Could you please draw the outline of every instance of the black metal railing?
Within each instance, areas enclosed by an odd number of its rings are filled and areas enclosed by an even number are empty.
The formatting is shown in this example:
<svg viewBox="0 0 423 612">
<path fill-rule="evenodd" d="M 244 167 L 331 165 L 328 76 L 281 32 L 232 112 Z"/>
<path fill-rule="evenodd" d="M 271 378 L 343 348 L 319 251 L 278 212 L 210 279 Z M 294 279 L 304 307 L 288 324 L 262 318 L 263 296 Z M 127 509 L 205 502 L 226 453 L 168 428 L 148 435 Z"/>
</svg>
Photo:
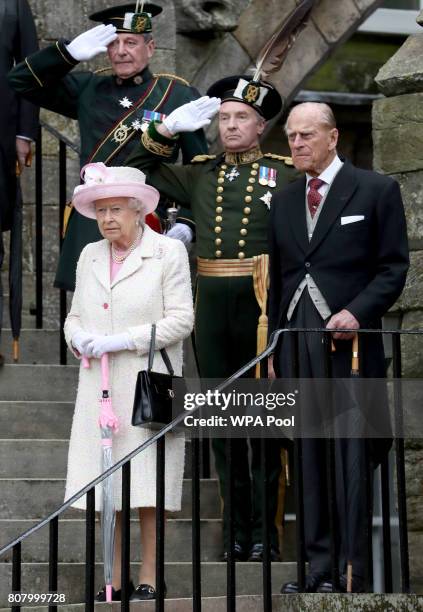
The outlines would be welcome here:
<svg viewBox="0 0 423 612">
<path fill-rule="evenodd" d="M 170 423 L 157 432 L 144 443 L 91 482 L 44 519 L 8 544 L 0 550 L 0 559 L 6 555 L 12 553 L 12 568 L 11 591 L 29 591 L 22 582 L 22 558 L 26 540 L 45 526 L 49 525 L 49 568 L 48 588 L 53 591 L 57 590 L 59 565 L 59 517 L 82 496 L 86 495 L 86 507 L 85 600 L 86 610 L 94 610 L 95 561 L 95 486 L 118 470 L 122 468 L 122 518 L 121 567 L 122 589 L 121 610 L 129 611 L 130 549 L 130 480 L 131 460 L 156 442 L 157 464 L 156 493 L 157 520 L 156 527 L 156 583 L 157 587 L 156 610 L 164 611 L 165 535 L 164 531 L 165 467 L 165 435 L 175 429 L 186 416 L 182 412 Z M 396 484 L 398 504 L 400 552 L 401 588 L 402 593 L 410 593 L 410 577 L 408 547 L 406 491 L 403 430 L 403 409 L 401 355 L 401 335 L 423 334 L 423 330 L 360 330 L 359 334 L 383 334 L 391 336 L 392 342 L 395 430 L 397 434 L 395 441 L 396 463 Z M 200 509 L 200 449 L 199 440 L 193 439 L 191 445 L 192 481 L 191 503 L 192 513 L 192 603 L 194 612 L 200 612 L 202 605 Z M 302 441 L 299 436 L 294 440 L 296 520 L 296 551 L 297 577 L 300 592 L 305 590 L 306 563 L 304 545 L 304 488 L 302 480 Z M 227 562 L 227 610 L 235 611 L 236 607 L 236 568 L 234 552 L 234 536 L 232 454 L 232 443 L 228 440 L 227 453 L 227 485 L 225 506 L 229 523 L 229 546 Z M 391 515 L 389 505 L 391 476 L 388 461 L 383 460 L 381 474 L 385 593 L 393 591 L 393 574 L 391 544 Z M 221 392 L 273 353 L 282 334 L 292 334 L 294 338 L 292 356 L 295 378 L 299 373 L 299 333 L 323 333 L 329 338 L 329 330 L 282 329 L 274 333 L 266 350 L 248 363 L 216 388 Z M 334 456 L 331 440 L 327 440 L 328 494 L 332 543 L 332 577 L 335 584 L 339 582 L 335 508 L 336 488 L 334 473 Z M 272 612 L 272 589 L 269 533 L 270 517 L 265 506 L 263 532 L 264 556 L 262 564 L 262 608 L 264 612 Z M 266 449 L 265 440 L 261 440 L 262 450 L 263 500 L 267 500 L 267 481 L 265 477 Z M 369 521 L 368 539 L 369 545 L 369 562 L 366 577 L 370 586 L 372 577 L 371 558 L 371 526 Z M 371 517 L 371 491 L 369 486 L 367 500 L 368 516 Z M 190 414 L 200 409 L 197 405 Z"/>
<path fill-rule="evenodd" d="M 36 324 L 37 329 L 43 329 L 43 208 L 43 130 L 47 131 L 58 143 L 58 175 L 59 179 L 58 188 L 59 218 L 58 222 L 59 232 L 58 242 L 61 249 L 63 238 L 63 222 L 66 203 L 67 177 L 67 153 L 70 149 L 79 156 L 80 151 L 78 146 L 46 122 L 40 121 L 36 142 L 35 183 L 35 274 L 36 280 L 35 284 L 36 292 L 35 306 Z M 67 365 L 67 349 L 63 329 L 67 307 L 65 290 L 60 289 L 59 305 L 60 353 L 60 365 Z"/>
</svg>

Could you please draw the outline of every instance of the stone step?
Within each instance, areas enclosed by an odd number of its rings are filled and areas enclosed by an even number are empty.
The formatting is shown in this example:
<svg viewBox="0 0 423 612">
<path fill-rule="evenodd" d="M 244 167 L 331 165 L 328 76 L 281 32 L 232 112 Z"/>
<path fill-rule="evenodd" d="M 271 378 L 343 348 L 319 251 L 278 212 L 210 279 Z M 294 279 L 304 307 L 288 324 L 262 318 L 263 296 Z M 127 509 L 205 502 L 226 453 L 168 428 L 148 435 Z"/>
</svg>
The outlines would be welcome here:
<svg viewBox="0 0 423 612">
<path fill-rule="evenodd" d="M 328 595 L 312 594 L 280 595 L 272 594 L 272 612 L 340 612 L 356 612 L 361 609 L 367 612 L 379 612 L 383 610 L 391 612 L 403 610 L 409 612 L 421 612 L 423 605 L 423 598 L 416 595 L 400 594 L 334 594 Z M 261 595 L 236 595 L 236 612 L 261 612 L 263 608 L 263 599 Z M 227 612 L 227 599 L 225 595 L 218 597 L 202 597 L 201 604 L 201 612 Z M 165 612 L 193 612 L 192 598 L 166 598 L 164 604 Z M 150 601 L 130 603 L 131 611 L 155 612 L 155 601 Z M 85 612 L 85 604 L 70 604 L 57 607 L 58 612 Z M 48 612 L 48 607 L 36 606 L 21 607 L 21 612 Z M 112 606 L 104 604 L 95 604 L 95 610 L 119 610 L 119 603 Z M 0 612 L 5 612 L 11 608 L 0 608 Z"/>
<path fill-rule="evenodd" d="M 59 331 L 55 330 L 41 329 L 22 329 L 19 341 L 20 355 L 19 360 L 19 364 L 58 364 L 60 359 Z M 2 331 L 2 340 L 1 349 L 7 363 L 11 363 L 13 358 L 12 349 L 12 336 L 10 328 L 4 328 Z M 69 350 L 67 353 L 68 364 L 76 365 L 78 362 Z"/>
<path fill-rule="evenodd" d="M 0 439 L 0 478 L 66 478 L 69 440 L 65 439 L 60 440 L 38 439 Z M 191 478 L 191 461 L 189 447 L 191 443 L 187 442 L 185 469 L 184 474 L 185 478 Z"/>
<path fill-rule="evenodd" d="M 60 440 L 68 438 L 70 433 L 74 407 L 74 402 L 57 402 L 45 400 L 38 401 L 0 401 L 0 437 L 6 439 L 31 439 Z"/>
<path fill-rule="evenodd" d="M 166 524 L 165 553 L 166 561 L 172 562 L 181 561 L 186 562 L 192 560 L 192 519 L 169 518 Z M 85 519 L 64 519 L 59 521 L 59 562 L 83 562 L 85 558 Z M 200 528 L 201 555 L 202 561 L 220 561 L 223 549 L 221 519 L 201 519 Z M 27 538 L 22 547 L 22 561 L 27 562 L 47 562 L 49 553 L 49 529 L 47 525 Z M 21 521 L 8 520 L 0 522 L 0 548 L 6 545 L 33 525 L 33 521 Z M 285 531 L 282 561 L 293 561 L 295 557 L 295 522 L 289 521 L 286 526 Z M 131 521 L 131 561 L 140 561 L 139 536 L 139 520 L 134 517 Z M 96 521 L 96 560 L 100 562 L 102 557 L 100 522 Z M 2 561 L 11 560 L 11 552 L 2 557 Z"/>
<path fill-rule="evenodd" d="M 84 576 L 85 566 L 81 563 L 59 563 L 58 570 L 58 592 L 66 594 L 66 603 L 75 603 L 84 601 Z M 165 563 L 165 578 L 169 597 L 176 598 L 187 598 L 192 596 L 192 564 L 187 561 L 177 563 Z M 202 576 L 202 595 L 207 597 L 220 596 L 226 592 L 226 576 L 227 568 L 225 563 L 215 562 L 203 562 L 201 566 Z M 253 595 L 262 593 L 262 563 L 236 563 L 236 585 L 237 593 L 241 595 Z M 22 592 L 42 593 L 48 591 L 48 564 L 22 563 Z M 296 563 L 272 563 L 272 592 L 278 593 L 283 582 L 294 579 L 296 575 Z M 7 596 L 11 590 L 11 563 L 1 563 L 0 568 L 0 602 L 7 602 Z M 96 588 L 100 588 L 104 581 L 102 564 L 96 563 Z M 136 579 L 139 564 L 131 563 L 131 574 Z"/>
<path fill-rule="evenodd" d="M 0 478 L 0 521 L 4 519 L 11 520 L 31 520 L 35 522 L 41 520 L 61 506 L 63 502 L 65 483 L 64 479 L 44 478 L 24 478 L 20 479 Z M 220 518 L 220 501 L 218 493 L 217 481 L 213 479 L 202 479 L 200 482 L 201 518 Z M 181 511 L 175 514 L 175 518 L 191 518 L 191 480 L 185 479 L 183 484 L 182 507 Z M 81 518 L 81 512 L 75 509 L 71 509 L 66 512 L 66 518 Z"/>
<path fill-rule="evenodd" d="M 78 366 L 42 365 L 28 365 L 14 364 L 6 365 L 0 369 L 0 397 L 2 401 L 40 401 L 44 400 L 62 402 L 75 401 L 78 376 Z"/>
</svg>

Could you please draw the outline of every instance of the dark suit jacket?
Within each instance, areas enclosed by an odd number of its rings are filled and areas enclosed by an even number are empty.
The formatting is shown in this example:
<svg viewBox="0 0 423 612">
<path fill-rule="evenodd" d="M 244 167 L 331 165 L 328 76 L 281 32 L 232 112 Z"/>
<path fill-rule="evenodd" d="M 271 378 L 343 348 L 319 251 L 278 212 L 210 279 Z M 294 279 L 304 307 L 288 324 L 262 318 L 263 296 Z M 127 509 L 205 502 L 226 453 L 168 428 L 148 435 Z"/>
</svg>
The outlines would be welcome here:
<svg viewBox="0 0 423 612">
<path fill-rule="evenodd" d="M 27 55 L 36 51 L 38 47 L 36 31 L 32 14 L 27 0 L 0 0 L 0 91 L 1 101 L 0 124 L 0 226 L 1 230 L 8 229 L 10 222 L 10 213 L 16 197 L 16 173 L 15 169 L 16 155 L 16 136 L 20 135 L 35 139 L 38 120 L 38 110 L 30 103 L 20 99 L 7 82 L 6 75 L 16 62 L 22 61 Z"/>
<path fill-rule="evenodd" d="M 382 317 L 398 298 L 403 288 L 409 264 L 406 224 L 402 200 L 398 183 L 391 178 L 377 173 L 356 168 L 346 161 L 335 179 L 327 196 L 310 243 L 307 236 L 305 205 L 305 177 L 290 184 L 273 197 L 270 219 L 270 282 L 269 327 L 270 333 L 284 323 L 288 306 L 296 289 L 306 273 L 310 273 L 334 314 L 345 308 L 354 315 L 362 327 L 380 327 Z M 365 219 L 353 223 L 341 225 L 341 217 L 363 215 Z"/>
</svg>

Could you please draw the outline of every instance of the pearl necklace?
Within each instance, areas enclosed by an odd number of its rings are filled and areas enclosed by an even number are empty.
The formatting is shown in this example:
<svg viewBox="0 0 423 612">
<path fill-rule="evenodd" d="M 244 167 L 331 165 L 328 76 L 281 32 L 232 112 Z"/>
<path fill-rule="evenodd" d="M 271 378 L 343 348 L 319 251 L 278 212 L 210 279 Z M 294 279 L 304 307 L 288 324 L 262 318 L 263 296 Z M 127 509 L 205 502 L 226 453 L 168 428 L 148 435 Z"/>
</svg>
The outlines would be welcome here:
<svg viewBox="0 0 423 612">
<path fill-rule="evenodd" d="M 119 264 L 123 262 L 134 250 L 138 245 L 143 232 L 141 227 L 136 237 L 127 250 L 121 254 L 117 253 L 112 243 L 111 244 L 111 255 L 114 262 Z"/>
</svg>

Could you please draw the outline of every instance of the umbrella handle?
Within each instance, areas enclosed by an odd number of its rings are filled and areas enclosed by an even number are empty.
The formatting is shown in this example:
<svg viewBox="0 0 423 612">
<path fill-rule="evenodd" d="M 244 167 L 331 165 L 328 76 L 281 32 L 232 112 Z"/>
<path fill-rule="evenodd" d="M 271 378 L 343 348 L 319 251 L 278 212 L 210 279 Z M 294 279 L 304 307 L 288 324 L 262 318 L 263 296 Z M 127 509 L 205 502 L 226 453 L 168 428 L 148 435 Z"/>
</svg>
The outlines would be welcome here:
<svg viewBox="0 0 423 612">
<path fill-rule="evenodd" d="M 105 390 L 109 390 L 109 362 L 108 353 L 104 353 L 101 357 L 101 365 L 102 385 L 102 389 Z"/>
<path fill-rule="evenodd" d="M 88 369 L 90 368 L 90 361 L 87 357 L 83 356 L 82 359 L 82 364 L 83 368 Z"/>
</svg>

